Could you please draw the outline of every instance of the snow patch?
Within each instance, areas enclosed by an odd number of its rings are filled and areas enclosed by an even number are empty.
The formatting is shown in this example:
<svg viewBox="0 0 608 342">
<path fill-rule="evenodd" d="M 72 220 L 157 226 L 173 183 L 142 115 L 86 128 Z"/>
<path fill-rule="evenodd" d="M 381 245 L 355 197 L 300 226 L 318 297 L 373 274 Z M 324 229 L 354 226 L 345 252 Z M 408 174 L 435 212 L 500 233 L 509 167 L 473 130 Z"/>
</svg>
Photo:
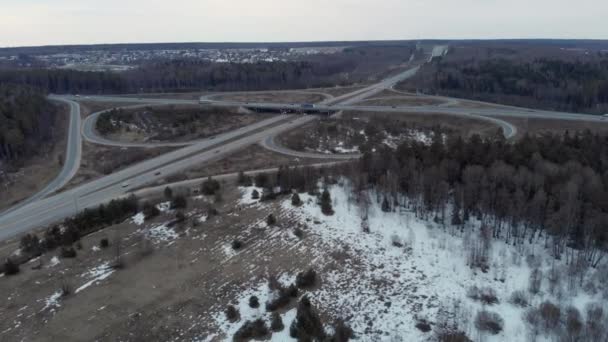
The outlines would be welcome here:
<svg viewBox="0 0 608 342">
<path fill-rule="evenodd" d="M 51 267 L 53 267 L 59 264 L 60 262 L 59 258 L 57 256 L 53 256 L 50 261 L 48 265 L 49 269 Z"/>
<path fill-rule="evenodd" d="M 55 310 L 61 306 L 59 300 L 60 299 L 62 295 L 61 291 L 56 291 L 56 292 L 52 294 L 44 300 L 45 305 L 42 309 L 41 311 L 44 311 L 48 309 L 52 312 L 57 311 Z"/>
<path fill-rule="evenodd" d="M 106 262 L 101 265 L 93 268 L 81 276 L 83 277 L 91 279 L 85 283 L 75 290 L 76 294 L 96 283 L 105 279 L 109 277 L 115 270 L 111 267 L 109 262 Z"/>
<path fill-rule="evenodd" d="M 144 216 L 143 212 L 139 212 L 141 213 L 138 213 L 132 217 L 132 222 L 137 225 L 141 225 L 143 224 L 145 219 L 145 214 Z"/>
<path fill-rule="evenodd" d="M 252 194 L 255 189 L 258 193 L 260 197 L 261 197 L 263 193 L 263 188 L 252 186 L 248 187 L 239 187 L 239 191 L 241 192 L 241 198 L 237 201 L 241 205 L 250 205 L 254 204 L 259 203 L 259 199 L 252 199 Z"/>
<path fill-rule="evenodd" d="M 150 238 L 158 242 L 168 242 L 177 239 L 179 236 L 172 227 L 171 229 L 164 224 L 157 226 L 153 227 L 147 230 L 145 234 Z"/>
<path fill-rule="evenodd" d="M 157 209 L 161 212 L 167 212 L 169 211 L 171 206 L 171 202 L 169 201 L 165 202 L 163 202 L 156 205 Z"/>
</svg>

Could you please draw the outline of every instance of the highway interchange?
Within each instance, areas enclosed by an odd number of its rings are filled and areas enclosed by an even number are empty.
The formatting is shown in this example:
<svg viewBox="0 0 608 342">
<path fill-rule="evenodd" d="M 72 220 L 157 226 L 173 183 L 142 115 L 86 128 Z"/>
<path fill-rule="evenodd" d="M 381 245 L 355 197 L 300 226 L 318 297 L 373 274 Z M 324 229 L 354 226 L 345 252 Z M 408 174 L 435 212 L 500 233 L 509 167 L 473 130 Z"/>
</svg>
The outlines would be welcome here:
<svg viewBox="0 0 608 342">
<path fill-rule="evenodd" d="M 316 120 L 316 115 L 279 115 L 229 132 L 193 142 L 167 143 L 131 143 L 112 141 L 99 136 L 95 130 L 95 121 L 103 112 L 95 113 L 82 120 L 77 96 L 53 96 L 49 99 L 66 103 L 70 106 L 70 122 L 67 148 L 64 165 L 59 175 L 41 191 L 14 207 L 0 214 L 0 241 L 7 239 L 73 215 L 85 208 L 90 208 L 127 194 L 134 189 L 143 187 L 193 166 L 221 159 L 231 153 L 257 143 L 275 152 L 297 157 L 335 160 L 357 158 L 359 155 L 329 155 L 294 151 L 278 145 L 274 139 L 277 135 Z M 397 83 L 414 75 L 420 66 L 415 66 L 378 83 L 341 96 L 328 98 L 315 105 L 315 110 L 336 113 L 347 110 L 406 114 L 410 113 L 427 114 L 432 113 L 474 118 L 491 122 L 500 127 L 507 138 L 513 138 L 517 133 L 517 127 L 499 117 L 537 118 L 604 122 L 602 117 L 580 114 L 533 110 L 522 108 L 503 106 L 480 108 L 466 108 L 440 105 L 430 106 L 369 106 L 356 104 L 387 89 L 392 89 Z M 97 144 L 121 147 L 175 146 L 179 149 L 128 167 L 122 170 L 62 192 L 57 192 L 67 184 L 78 171 L 82 152 L 82 139 Z M 86 101 L 126 103 L 136 106 L 178 104 L 199 104 L 194 100 L 162 99 L 116 96 L 87 96 Z M 263 103 L 248 103 L 215 99 L 205 95 L 200 102 L 210 102 L 213 106 L 240 107 L 263 110 L 298 111 L 302 109 L 301 104 Z M 449 99 L 454 105 L 458 99 Z M 432 53 L 445 53 L 440 50 Z"/>
</svg>

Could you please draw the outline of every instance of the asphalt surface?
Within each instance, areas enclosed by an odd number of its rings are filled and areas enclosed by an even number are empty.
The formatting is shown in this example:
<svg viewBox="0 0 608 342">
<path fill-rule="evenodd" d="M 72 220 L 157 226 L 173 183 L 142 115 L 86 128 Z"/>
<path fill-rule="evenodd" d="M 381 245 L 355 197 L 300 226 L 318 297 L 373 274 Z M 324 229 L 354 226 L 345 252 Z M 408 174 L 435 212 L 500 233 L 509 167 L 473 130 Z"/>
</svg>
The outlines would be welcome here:
<svg viewBox="0 0 608 342">
<path fill-rule="evenodd" d="M 190 167 L 220 159 L 233 152 L 258 142 L 274 151 L 298 157 L 328 159 L 354 159 L 358 155 L 327 155 L 294 151 L 276 145 L 272 137 L 317 119 L 316 115 L 281 115 L 220 135 L 192 143 L 183 148 L 143 162 L 61 193 L 44 198 L 62 187 L 74 176 L 80 164 L 81 148 L 81 136 L 92 142 L 115 146 L 127 146 L 123 143 L 113 142 L 99 137 L 94 130 L 95 117 L 87 119 L 81 127 L 79 107 L 74 101 L 84 99 L 88 101 L 130 103 L 134 105 L 198 104 L 199 101 L 188 100 L 137 98 L 114 96 L 60 97 L 51 95 L 52 99 L 69 103 L 71 107 L 70 131 L 66 161 L 59 176 L 38 194 L 0 216 L 0 241 L 73 215 L 85 208 L 93 207 L 126 194 L 132 189 L 137 189 Z M 587 121 L 605 123 L 604 118 L 590 115 L 533 110 L 506 106 L 490 108 L 466 108 L 435 106 L 359 106 L 355 104 L 386 89 L 391 89 L 399 82 L 415 74 L 420 67 L 414 67 L 379 83 L 342 96 L 327 99 L 316 105 L 315 109 L 322 111 L 340 112 L 345 110 L 398 113 L 442 114 L 476 118 L 498 124 L 508 139 L 517 133 L 517 128 L 496 116 Z M 236 106 L 250 108 L 300 111 L 302 107 L 298 104 L 262 103 L 245 103 L 234 101 L 218 101 L 205 95 L 201 100 L 212 101 L 213 106 Z M 445 50 L 437 49 L 432 55 L 440 55 Z M 129 146 L 151 146 L 151 144 L 134 144 Z M 182 142 L 173 146 L 183 146 Z"/>
<path fill-rule="evenodd" d="M 86 208 L 93 207 L 125 194 L 131 189 L 140 188 L 144 185 L 163 179 L 168 175 L 173 174 L 188 168 L 222 158 L 226 155 L 262 140 L 269 134 L 274 134 L 288 130 L 315 119 L 313 116 L 293 117 L 284 115 L 271 118 L 206 140 L 143 162 L 61 193 L 31 202 L 0 216 L 0 241 L 28 231 L 37 227 L 52 223 L 73 215 Z"/>
<path fill-rule="evenodd" d="M 69 123 L 67 144 L 62 168 L 59 174 L 41 190 L 27 199 L 1 213 L 2 215 L 6 215 L 29 204 L 34 202 L 60 189 L 70 181 L 78 171 L 81 159 L 82 149 L 80 129 L 81 123 L 80 106 L 75 102 L 64 98 L 51 96 L 51 100 L 67 104 L 70 108 L 69 113 L 70 118 Z"/>
</svg>

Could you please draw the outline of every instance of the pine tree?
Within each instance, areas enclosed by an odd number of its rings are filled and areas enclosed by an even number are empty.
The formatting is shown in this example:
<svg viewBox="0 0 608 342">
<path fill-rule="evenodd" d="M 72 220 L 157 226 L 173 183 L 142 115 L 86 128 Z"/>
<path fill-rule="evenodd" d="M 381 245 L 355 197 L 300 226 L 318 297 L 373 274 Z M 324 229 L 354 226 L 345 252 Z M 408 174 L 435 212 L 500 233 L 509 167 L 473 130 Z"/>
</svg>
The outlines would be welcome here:
<svg viewBox="0 0 608 342">
<path fill-rule="evenodd" d="M 299 193 L 293 193 L 291 201 L 293 206 L 300 206 L 302 203 L 300 198 L 298 194 Z"/>
<path fill-rule="evenodd" d="M 328 190 L 326 188 L 322 193 L 320 202 L 321 208 L 322 213 L 329 216 L 334 214 L 334 212 L 332 207 L 332 203 L 331 196 Z"/>
</svg>

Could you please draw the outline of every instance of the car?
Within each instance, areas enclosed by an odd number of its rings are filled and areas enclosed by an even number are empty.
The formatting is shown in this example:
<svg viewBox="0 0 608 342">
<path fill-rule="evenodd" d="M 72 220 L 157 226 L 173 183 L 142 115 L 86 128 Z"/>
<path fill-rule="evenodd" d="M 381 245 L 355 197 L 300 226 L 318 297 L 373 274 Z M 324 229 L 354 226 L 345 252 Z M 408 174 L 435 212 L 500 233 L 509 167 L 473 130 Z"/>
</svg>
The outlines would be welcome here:
<svg viewBox="0 0 608 342">
<path fill-rule="evenodd" d="M 161 173 L 161 171 L 157 171 L 153 174 L 156 176 L 160 175 Z"/>
<path fill-rule="evenodd" d="M 130 182 L 128 181 L 126 181 L 122 183 L 121 186 L 123 188 L 125 188 L 129 186 L 130 184 Z"/>
<path fill-rule="evenodd" d="M 215 152 L 213 153 L 217 154 L 221 151 L 219 150 L 215 150 Z"/>
</svg>

